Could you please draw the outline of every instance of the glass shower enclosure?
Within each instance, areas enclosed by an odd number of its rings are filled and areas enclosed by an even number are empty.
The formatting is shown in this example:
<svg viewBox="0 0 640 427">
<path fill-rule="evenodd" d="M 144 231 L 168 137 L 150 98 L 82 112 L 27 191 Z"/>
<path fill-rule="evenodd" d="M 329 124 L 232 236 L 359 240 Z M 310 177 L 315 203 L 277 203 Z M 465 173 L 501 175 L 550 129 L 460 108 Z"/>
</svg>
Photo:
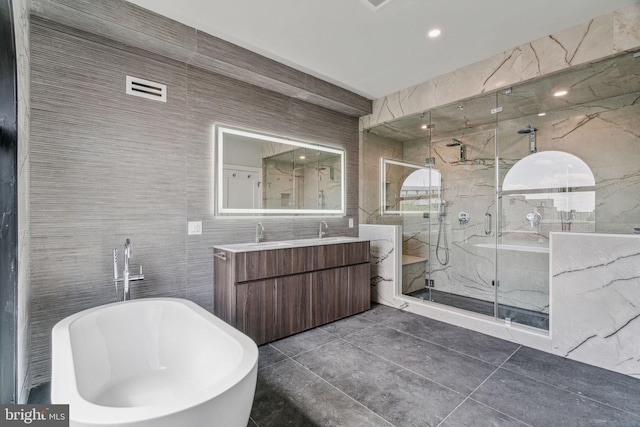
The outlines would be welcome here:
<svg viewBox="0 0 640 427">
<path fill-rule="evenodd" d="M 640 61 L 628 54 L 580 67 L 510 88 L 379 125 L 365 131 L 364 222 L 402 225 L 402 281 L 397 293 L 429 303 L 445 304 L 455 310 L 467 310 L 541 330 L 549 330 L 549 232 L 624 232 L 634 219 L 631 205 L 628 213 L 617 209 L 638 195 L 637 137 L 631 129 L 637 121 L 637 101 L 640 90 Z M 613 179 L 612 163 L 630 172 Z M 375 180 L 376 167 L 379 172 L 378 207 L 375 186 L 366 184 Z M 609 150 L 603 141 L 620 146 L 621 150 Z M 614 127 L 618 137 L 611 138 Z M 562 87 L 567 93 L 557 94 Z"/>
</svg>

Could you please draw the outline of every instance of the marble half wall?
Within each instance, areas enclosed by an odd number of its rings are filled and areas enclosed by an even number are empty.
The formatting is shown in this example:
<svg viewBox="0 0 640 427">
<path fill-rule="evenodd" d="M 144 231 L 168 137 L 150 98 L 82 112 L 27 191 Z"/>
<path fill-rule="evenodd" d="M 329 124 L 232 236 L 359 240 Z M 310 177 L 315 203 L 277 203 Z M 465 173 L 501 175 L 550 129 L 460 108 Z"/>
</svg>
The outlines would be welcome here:
<svg viewBox="0 0 640 427">
<path fill-rule="evenodd" d="M 370 260 L 371 276 L 371 301 L 391 306 L 396 306 L 400 305 L 401 301 L 397 300 L 394 295 L 396 287 L 400 283 L 401 277 L 401 251 L 400 251 L 402 239 L 401 232 L 401 226 L 397 225 L 387 225 L 359 224 L 359 238 L 370 240 L 370 248 L 371 256 Z"/>
<path fill-rule="evenodd" d="M 558 232 L 551 234 L 551 332 L 553 353 L 565 357 L 635 377 L 640 379 L 640 235 L 582 234 Z"/>
</svg>

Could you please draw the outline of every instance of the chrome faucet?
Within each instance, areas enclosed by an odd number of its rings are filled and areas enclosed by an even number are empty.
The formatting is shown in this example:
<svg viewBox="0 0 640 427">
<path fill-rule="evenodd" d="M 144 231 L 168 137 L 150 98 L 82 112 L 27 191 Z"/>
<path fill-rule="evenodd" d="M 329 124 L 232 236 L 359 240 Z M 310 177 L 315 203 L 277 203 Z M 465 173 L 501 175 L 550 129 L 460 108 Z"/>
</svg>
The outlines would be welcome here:
<svg viewBox="0 0 640 427">
<path fill-rule="evenodd" d="M 327 232 L 323 231 L 323 224 L 326 230 L 327 229 L 328 231 L 328 223 L 327 225 L 326 221 L 321 221 L 319 228 L 319 233 L 318 238 L 320 239 L 324 238 L 323 237 L 326 233 Z"/>
<path fill-rule="evenodd" d="M 125 239 L 124 252 L 124 258 L 123 281 L 123 292 L 124 290 L 123 299 L 125 301 L 130 299 L 130 282 L 129 261 L 132 254 L 132 249 L 131 242 L 129 238 Z"/>
<path fill-rule="evenodd" d="M 123 301 L 127 301 L 130 300 L 130 283 L 133 281 L 143 280 L 144 276 L 142 270 L 142 265 L 139 266 L 140 268 L 139 274 L 135 275 L 131 275 L 129 261 L 132 255 L 132 247 L 130 239 L 128 237 L 125 241 L 124 250 L 124 265 L 122 278 L 118 277 L 118 249 L 113 249 L 114 278 L 113 279 L 116 286 L 116 294 L 119 299 L 118 288 L 118 283 L 123 281 Z"/>
<path fill-rule="evenodd" d="M 260 242 L 260 240 L 264 238 L 263 236 L 264 226 L 263 227 L 262 223 L 258 223 L 256 227 L 255 240 L 255 242 L 256 244 Z"/>
</svg>

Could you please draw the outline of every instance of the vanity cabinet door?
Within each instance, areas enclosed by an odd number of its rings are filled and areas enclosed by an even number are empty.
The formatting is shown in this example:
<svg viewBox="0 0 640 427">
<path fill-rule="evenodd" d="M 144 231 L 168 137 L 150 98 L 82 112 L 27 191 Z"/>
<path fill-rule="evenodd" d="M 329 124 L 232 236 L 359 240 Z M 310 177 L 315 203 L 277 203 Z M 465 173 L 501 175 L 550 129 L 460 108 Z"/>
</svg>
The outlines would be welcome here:
<svg viewBox="0 0 640 427">
<path fill-rule="evenodd" d="M 276 339 L 274 294 L 275 296 L 276 283 L 275 279 L 269 280 L 244 283 L 236 285 L 236 317 L 234 326 L 254 340 L 258 345 Z"/>
<path fill-rule="evenodd" d="M 370 269 L 370 263 L 349 266 L 349 275 L 348 279 L 349 289 L 349 307 L 351 311 L 350 315 L 364 311 L 369 310 L 371 306 Z"/>
<path fill-rule="evenodd" d="M 276 307 L 275 316 L 276 334 L 278 338 L 288 336 L 309 329 L 313 327 L 312 310 L 312 294 L 311 290 L 312 274 L 308 273 L 298 275 L 286 276 L 276 279 L 276 294 L 274 303 Z"/>
<path fill-rule="evenodd" d="M 370 309 L 370 297 L 369 264 L 360 264 L 351 266 L 325 270 L 314 273 L 312 287 L 313 291 L 314 327 Z"/>
<path fill-rule="evenodd" d="M 314 326 L 320 325 L 331 322 L 337 319 L 350 315 L 348 284 L 349 272 L 349 267 L 344 267 L 314 272 L 313 281 Z"/>
<path fill-rule="evenodd" d="M 235 327 L 253 339 L 259 345 L 312 328 L 312 312 L 311 273 L 297 275 L 285 276 L 274 279 L 236 284 L 236 322 Z"/>
</svg>

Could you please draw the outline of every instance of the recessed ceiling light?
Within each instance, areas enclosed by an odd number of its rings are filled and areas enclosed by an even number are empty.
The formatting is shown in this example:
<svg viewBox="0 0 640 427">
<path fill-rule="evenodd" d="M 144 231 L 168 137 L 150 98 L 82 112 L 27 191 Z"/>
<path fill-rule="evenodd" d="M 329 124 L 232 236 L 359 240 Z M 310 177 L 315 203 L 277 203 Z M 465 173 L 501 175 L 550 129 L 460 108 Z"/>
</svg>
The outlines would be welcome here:
<svg viewBox="0 0 640 427">
<path fill-rule="evenodd" d="M 569 92 L 566 90 L 558 90 L 560 91 L 556 91 L 554 94 L 555 97 L 560 97 L 565 95 Z"/>
<path fill-rule="evenodd" d="M 428 35 L 429 37 L 433 38 L 437 37 L 441 35 L 441 30 L 439 29 L 434 29 L 430 31 L 429 30 Z"/>
<path fill-rule="evenodd" d="M 421 129 L 426 130 L 428 128 L 427 124 L 423 124 L 421 127 Z"/>
<path fill-rule="evenodd" d="M 544 112 L 539 112 L 541 113 L 536 114 L 541 117 L 546 115 L 546 113 Z"/>
<path fill-rule="evenodd" d="M 305 160 L 306 158 L 306 156 L 302 155 L 300 155 L 299 158 L 301 160 Z"/>
</svg>

